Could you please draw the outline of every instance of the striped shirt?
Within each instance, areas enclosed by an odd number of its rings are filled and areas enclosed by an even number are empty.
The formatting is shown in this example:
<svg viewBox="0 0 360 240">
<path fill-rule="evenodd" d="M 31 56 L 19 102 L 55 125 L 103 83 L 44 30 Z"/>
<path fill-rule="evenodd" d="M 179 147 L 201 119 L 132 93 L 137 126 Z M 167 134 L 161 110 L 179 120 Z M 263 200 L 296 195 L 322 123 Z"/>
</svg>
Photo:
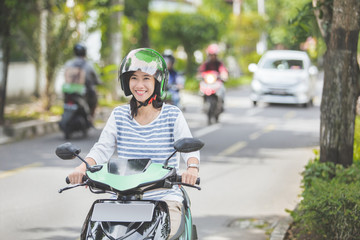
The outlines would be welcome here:
<svg viewBox="0 0 360 240">
<path fill-rule="evenodd" d="M 116 151 L 119 159 L 138 159 L 151 158 L 152 162 L 157 163 L 163 163 L 174 151 L 173 145 L 176 140 L 186 137 L 192 137 L 191 133 L 182 112 L 176 106 L 164 104 L 158 117 L 148 124 L 142 125 L 138 123 L 132 118 L 129 105 L 120 106 L 115 108 L 111 114 L 100 136 L 99 140 L 92 148 L 87 156 L 93 158 L 97 164 L 106 163 Z M 161 200 L 169 200 L 182 201 L 182 195 L 177 185 L 168 190 L 161 190 L 149 192 L 144 194 L 144 199 Z M 181 153 L 181 157 L 187 162 L 190 157 L 194 157 L 200 160 L 198 151 L 191 153 Z M 176 155 L 169 160 L 169 166 L 174 166 L 178 171 L 180 162 L 179 157 Z"/>
</svg>

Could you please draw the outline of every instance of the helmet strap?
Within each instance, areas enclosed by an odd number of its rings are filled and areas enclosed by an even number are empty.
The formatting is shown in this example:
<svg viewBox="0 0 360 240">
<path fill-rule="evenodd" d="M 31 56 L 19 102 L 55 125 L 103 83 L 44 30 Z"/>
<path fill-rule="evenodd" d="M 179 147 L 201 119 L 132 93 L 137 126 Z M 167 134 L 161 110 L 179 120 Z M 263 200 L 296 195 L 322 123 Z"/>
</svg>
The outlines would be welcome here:
<svg viewBox="0 0 360 240">
<path fill-rule="evenodd" d="M 147 100 L 143 102 L 137 101 L 139 104 L 138 108 L 142 107 L 143 105 L 144 107 L 147 106 L 149 104 L 151 104 L 155 99 L 156 101 L 157 94 L 153 94 L 152 96 L 147 99 Z"/>
</svg>

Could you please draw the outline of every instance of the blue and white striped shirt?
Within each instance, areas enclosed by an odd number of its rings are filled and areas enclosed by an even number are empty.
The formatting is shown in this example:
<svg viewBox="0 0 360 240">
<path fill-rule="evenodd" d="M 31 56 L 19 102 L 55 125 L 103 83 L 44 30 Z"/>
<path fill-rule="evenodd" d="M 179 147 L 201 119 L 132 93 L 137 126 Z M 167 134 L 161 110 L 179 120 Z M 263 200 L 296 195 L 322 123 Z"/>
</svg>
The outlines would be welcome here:
<svg viewBox="0 0 360 240">
<path fill-rule="evenodd" d="M 106 163 L 116 151 L 119 159 L 140 159 L 149 158 L 156 163 L 163 163 L 174 151 L 173 145 L 176 140 L 186 137 L 192 137 L 191 133 L 182 112 L 176 106 L 164 104 L 158 117 L 148 124 L 144 125 L 139 124 L 136 120 L 132 118 L 129 105 L 118 106 L 114 109 L 103 130 L 98 141 L 91 150 L 87 156 L 93 158 L 97 164 Z M 182 201 L 182 196 L 180 191 L 176 185 L 173 189 L 167 190 L 162 190 L 150 192 L 144 195 L 144 199 L 165 200 L 169 200 Z M 181 153 L 182 158 L 187 162 L 190 157 L 194 157 L 200 160 L 199 152 Z M 169 160 L 169 165 L 179 169 L 179 158 L 175 155 Z"/>
</svg>

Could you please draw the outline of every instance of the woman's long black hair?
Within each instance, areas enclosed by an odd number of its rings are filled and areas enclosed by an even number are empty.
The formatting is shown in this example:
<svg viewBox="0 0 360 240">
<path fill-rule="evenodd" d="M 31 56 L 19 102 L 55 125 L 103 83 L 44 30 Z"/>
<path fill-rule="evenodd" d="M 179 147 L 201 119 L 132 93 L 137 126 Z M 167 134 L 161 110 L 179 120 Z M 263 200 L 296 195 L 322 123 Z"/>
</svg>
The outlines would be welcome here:
<svg viewBox="0 0 360 240">
<path fill-rule="evenodd" d="M 130 105 L 131 115 L 133 119 L 138 114 L 138 110 L 140 107 L 148 105 L 149 101 L 155 96 L 155 98 L 151 103 L 154 108 L 158 109 L 162 107 L 164 102 L 160 95 L 160 84 L 155 78 L 155 88 L 153 93 L 144 103 L 138 104 L 139 103 L 133 95 L 130 101 Z"/>
</svg>

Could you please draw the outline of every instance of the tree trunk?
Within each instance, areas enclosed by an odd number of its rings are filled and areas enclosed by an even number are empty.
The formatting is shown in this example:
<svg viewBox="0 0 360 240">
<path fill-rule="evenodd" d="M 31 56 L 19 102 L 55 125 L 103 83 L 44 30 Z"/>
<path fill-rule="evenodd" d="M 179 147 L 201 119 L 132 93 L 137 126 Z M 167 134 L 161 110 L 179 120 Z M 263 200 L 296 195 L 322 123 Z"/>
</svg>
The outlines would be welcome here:
<svg viewBox="0 0 360 240">
<path fill-rule="evenodd" d="M 345 166 L 351 165 L 353 160 L 354 127 L 356 112 L 356 102 L 359 95 L 359 68 L 356 57 L 359 32 L 360 12 L 360 5 L 358 0 L 333 0 L 333 8 L 330 28 L 325 36 L 327 48 L 324 59 L 324 82 L 321 109 L 320 146 L 320 162 L 331 162 Z"/>
<path fill-rule="evenodd" d="M 197 71 L 195 62 L 194 51 L 192 51 L 190 47 L 184 46 L 184 50 L 185 50 L 187 56 L 186 71 L 186 75 L 189 79 Z"/>
<path fill-rule="evenodd" d="M 111 28 L 110 35 L 110 42 L 112 51 L 110 54 L 109 59 L 110 57 L 109 63 L 114 64 L 118 67 L 120 66 L 122 59 L 122 48 L 123 46 L 121 28 L 121 20 L 123 15 L 123 11 L 117 11 L 112 14 L 111 19 L 112 19 L 111 24 L 109 27 Z M 118 96 L 123 97 L 125 97 L 124 93 L 116 86 L 118 86 L 118 82 L 117 78 L 115 78 L 112 83 L 113 87 L 113 92 L 112 90 L 111 95 L 112 99 L 117 99 Z M 114 0 L 110 3 L 114 6 L 115 5 L 120 5 L 122 8 L 124 5 L 124 0 Z"/>
<path fill-rule="evenodd" d="M 149 32 L 149 28 L 147 22 L 144 22 L 142 26 L 141 25 L 141 29 L 140 46 L 143 47 L 148 48 L 150 47 Z"/>
<path fill-rule="evenodd" d="M 1 34 L 0 35 L 0 126 L 4 125 L 5 120 L 4 116 L 6 99 L 7 76 L 8 71 L 9 59 L 9 44 L 6 44 L 7 41 L 5 37 Z"/>
<path fill-rule="evenodd" d="M 10 12 L 6 5 L 4 1 L 0 1 L 0 18 L 2 21 L 2 25 L 0 28 L 0 126 L 4 124 L 5 120 L 4 117 L 6 97 L 7 77 L 9 61 L 10 49 L 9 39 L 10 37 L 10 28 L 11 18 L 8 13 Z"/>
<path fill-rule="evenodd" d="M 40 51 L 39 58 L 37 62 L 38 63 L 36 69 L 36 76 L 35 95 L 38 99 L 44 96 L 44 89 L 42 86 L 46 80 L 45 81 L 46 75 L 46 50 L 47 52 L 46 45 L 47 27 L 48 15 L 48 11 L 46 8 L 46 4 L 44 0 L 38 0 L 37 3 L 38 7 L 40 10 L 40 20 L 39 39 L 38 37 Z"/>
</svg>

